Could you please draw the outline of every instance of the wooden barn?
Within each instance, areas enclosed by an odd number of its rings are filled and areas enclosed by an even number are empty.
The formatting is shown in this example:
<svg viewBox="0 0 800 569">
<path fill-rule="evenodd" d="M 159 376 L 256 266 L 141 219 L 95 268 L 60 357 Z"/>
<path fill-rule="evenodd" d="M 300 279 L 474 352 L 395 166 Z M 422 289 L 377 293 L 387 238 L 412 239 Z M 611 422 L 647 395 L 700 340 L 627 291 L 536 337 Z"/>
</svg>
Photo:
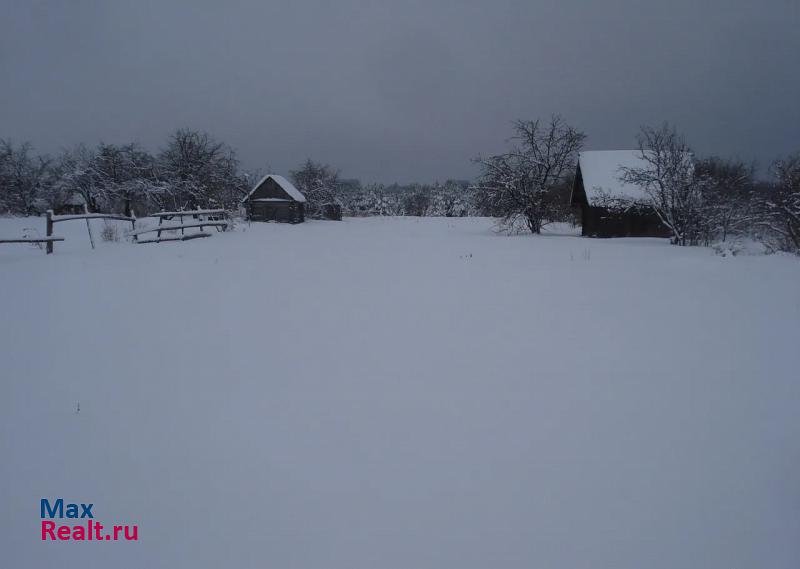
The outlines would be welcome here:
<svg viewBox="0 0 800 569">
<path fill-rule="evenodd" d="M 83 196 L 78 191 L 71 191 L 67 197 L 61 205 L 54 208 L 54 212 L 56 215 L 71 214 L 81 214 L 85 212 L 86 202 Z"/>
<path fill-rule="evenodd" d="M 627 237 L 631 236 L 654 237 L 670 237 L 670 232 L 653 210 L 643 189 L 634 185 L 623 183 L 620 179 L 624 168 L 638 168 L 647 166 L 639 150 L 623 150 L 621 151 L 588 151 L 580 153 L 571 195 L 571 205 L 581 210 L 582 232 L 583 236 L 600 237 Z"/>
<path fill-rule="evenodd" d="M 257 221 L 270 221 L 290 223 L 299 223 L 305 221 L 305 208 L 306 198 L 294 185 L 285 178 L 279 175 L 269 174 L 260 180 L 253 189 L 242 201 L 247 213 L 248 220 Z"/>
</svg>

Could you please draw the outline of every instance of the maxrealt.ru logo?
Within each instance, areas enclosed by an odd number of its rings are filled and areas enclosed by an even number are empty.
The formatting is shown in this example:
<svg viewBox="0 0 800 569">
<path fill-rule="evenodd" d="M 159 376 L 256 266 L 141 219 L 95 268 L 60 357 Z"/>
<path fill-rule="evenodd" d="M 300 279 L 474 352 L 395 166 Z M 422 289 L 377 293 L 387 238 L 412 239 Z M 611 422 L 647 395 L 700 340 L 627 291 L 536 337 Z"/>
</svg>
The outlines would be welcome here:
<svg viewBox="0 0 800 569">
<path fill-rule="evenodd" d="M 45 541 L 49 540 L 58 541 L 118 541 L 123 539 L 129 541 L 138 541 L 138 525 L 116 525 L 110 526 L 108 532 L 103 524 L 94 520 L 93 503 L 65 503 L 63 498 L 58 498 L 51 503 L 48 499 L 43 498 L 40 503 L 41 529 L 41 539 Z M 56 523 L 53 519 L 82 520 L 86 521 L 68 523 Z"/>
</svg>

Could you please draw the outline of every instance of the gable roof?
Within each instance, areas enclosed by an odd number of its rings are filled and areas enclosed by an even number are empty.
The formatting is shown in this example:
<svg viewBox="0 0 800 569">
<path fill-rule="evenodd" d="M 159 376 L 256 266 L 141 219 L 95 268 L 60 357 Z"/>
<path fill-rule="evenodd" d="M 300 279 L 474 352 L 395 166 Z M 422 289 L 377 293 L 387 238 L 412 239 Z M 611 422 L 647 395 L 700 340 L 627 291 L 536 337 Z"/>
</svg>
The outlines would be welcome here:
<svg viewBox="0 0 800 569">
<path fill-rule="evenodd" d="M 578 162 L 587 199 L 590 205 L 610 199 L 638 202 L 645 202 L 649 199 L 644 189 L 636 185 L 625 183 L 619 180 L 623 173 L 622 168 L 648 168 L 649 164 L 642 157 L 641 150 L 616 150 L 612 151 L 590 151 L 580 152 Z"/>
<path fill-rule="evenodd" d="M 86 205 L 86 201 L 84 197 L 81 193 L 76 190 L 73 190 L 68 197 L 64 202 L 64 205 L 73 206 L 82 206 Z"/>
<path fill-rule="evenodd" d="M 270 178 L 276 183 L 293 199 L 298 202 L 305 203 L 306 199 L 304 195 L 290 182 L 285 177 L 274 174 L 268 174 L 263 177 L 243 199 L 242 201 L 246 201 L 260 186 Z"/>
</svg>

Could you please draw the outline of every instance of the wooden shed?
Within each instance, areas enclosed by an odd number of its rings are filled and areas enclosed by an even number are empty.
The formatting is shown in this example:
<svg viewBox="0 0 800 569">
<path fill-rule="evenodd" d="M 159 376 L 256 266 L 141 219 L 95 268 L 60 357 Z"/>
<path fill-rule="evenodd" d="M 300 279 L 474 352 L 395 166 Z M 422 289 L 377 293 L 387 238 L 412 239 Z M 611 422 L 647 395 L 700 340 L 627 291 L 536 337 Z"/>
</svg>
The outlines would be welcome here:
<svg viewBox="0 0 800 569">
<path fill-rule="evenodd" d="M 85 213 L 86 201 L 82 195 L 77 191 L 70 191 L 63 203 L 58 206 L 54 207 L 54 213 L 58 215 L 71 214 L 80 214 Z"/>
<path fill-rule="evenodd" d="M 306 198 L 295 186 L 284 177 L 279 175 L 269 174 L 260 180 L 253 189 L 242 201 L 247 213 L 248 219 L 254 221 L 270 221 L 290 223 L 299 223 L 305 221 L 305 208 Z"/>
<path fill-rule="evenodd" d="M 647 195 L 643 189 L 637 186 L 625 183 L 620 179 L 625 168 L 647 168 L 647 162 L 643 160 L 639 150 L 623 150 L 621 151 L 589 151 L 580 153 L 571 195 L 571 206 L 581 209 L 582 235 L 594 237 L 668 237 L 672 234 L 661 221 L 651 206 Z"/>
</svg>

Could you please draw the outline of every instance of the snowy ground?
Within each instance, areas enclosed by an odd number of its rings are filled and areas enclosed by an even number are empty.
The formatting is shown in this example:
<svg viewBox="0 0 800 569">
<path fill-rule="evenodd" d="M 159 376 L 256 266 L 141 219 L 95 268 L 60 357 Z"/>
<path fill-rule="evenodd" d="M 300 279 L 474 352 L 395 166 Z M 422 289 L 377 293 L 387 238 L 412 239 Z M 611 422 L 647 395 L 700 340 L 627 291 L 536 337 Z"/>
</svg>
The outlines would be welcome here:
<svg viewBox="0 0 800 569">
<path fill-rule="evenodd" d="M 56 232 L 68 236 L 52 257 L 25 245 L 0 245 L 0 502 L 0 566 L 11 568 L 78 567 L 156 568 L 244 567 L 483 568 L 798 568 L 800 555 L 800 261 L 784 256 L 722 258 L 703 248 L 675 248 L 658 239 L 590 240 L 574 236 L 506 237 L 491 233 L 489 221 L 409 218 L 312 222 L 296 226 L 259 224 L 196 241 L 150 245 L 106 244 L 91 252 L 82 222 L 58 224 Z M 39 501 L 43 496 L 93 504 L 98 522 L 139 524 L 140 542 L 40 542 Z M 22 227 L 44 227 L 43 219 L 0 219 L 0 236 L 18 235 Z"/>
</svg>

